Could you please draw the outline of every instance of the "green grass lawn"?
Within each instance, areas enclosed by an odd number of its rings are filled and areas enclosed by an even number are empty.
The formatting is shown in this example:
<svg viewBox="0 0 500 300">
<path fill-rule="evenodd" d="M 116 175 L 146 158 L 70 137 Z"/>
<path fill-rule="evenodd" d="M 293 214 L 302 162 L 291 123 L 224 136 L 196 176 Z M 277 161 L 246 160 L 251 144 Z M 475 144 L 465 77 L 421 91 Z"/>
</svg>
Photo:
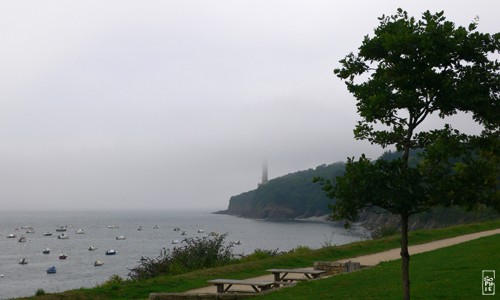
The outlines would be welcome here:
<svg viewBox="0 0 500 300">
<path fill-rule="evenodd" d="M 358 242 L 346 245 L 328 247 L 316 250 L 303 249 L 285 255 L 257 260 L 237 263 L 221 267 L 201 270 L 174 276 L 160 276 L 149 280 L 116 282 L 109 281 L 96 288 L 85 288 L 30 298 L 39 300 L 54 299 L 147 299 L 152 292 L 181 292 L 206 286 L 208 280 L 218 278 L 242 279 L 267 274 L 266 269 L 273 268 L 292 268 L 312 266 L 315 261 L 333 261 L 368 254 L 399 247 L 399 236 L 392 236 L 381 239 Z M 342 299 L 350 297 L 354 299 L 365 299 L 370 297 L 372 288 L 380 294 L 373 293 L 375 299 L 401 298 L 400 287 L 400 262 L 393 262 L 352 274 L 338 276 L 302 285 L 267 296 L 275 299 Z M 456 246 L 458 250 L 445 250 L 443 257 L 431 262 L 420 263 L 420 255 L 412 256 L 410 265 L 412 285 L 412 290 L 417 300 L 421 290 L 428 291 L 434 295 L 448 295 L 450 282 L 455 283 L 469 275 L 470 286 L 480 289 L 481 268 L 491 269 L 495 267 L 487 264 L 493 261 L 500 261 L 500 248 L 497 238 L 495 246 L 497 251 L 491 252 L 487 255 L 481 252 L 492 247 L 479 247 L 463 257 L 455 257 L 460 254 L 462 245 Z M 433 230 L 422 230 L 410 232 L 410 245 L 418 244 L 485 230 L 500 228 L 500 220 L 476 224 L 463 225 Z M 362 276 L 356 284 L 352 283 L 352 276 Z M 459 262 L 444 268 L 451 259 Z M 465 264 L 468 260 L 474 263 L 472 267 Z M 425 273 L 424 280 L 418 276 Z M 298 296 L 291 298 L 287 293 Z M 433 285 L 422 287 L 423 283 Z M 467 271 L 457 272 L 467 267 Z M 316 283 L 325 286 L 315 287 Z M 380 269 L 383 275 L 376 273 Z M 468 299 L 462 297 L 452 299 Z M 443 270 L 450 270 L 449 274 Z M 428 299 L 424 295 L 421 299 Z M 343 291 L 342 296 L 337 296 Z M 441 289 L 442 293 L 436 290 Z M 470 292 L 474 295 L 475 291 Z"/>
<path fill-rule="evenodd" d="M 500 273 L 500 235 L 496 235 L 412 256 L 410 265 L 411 293 L 412 299 L 485 299 L 481 292 L 482 270 L 496 270 Z M 258 298 L 267 300 L 288 299 L 402 299 L 401 276 L 401 260 L 383 263 L 378 266 L 360 271 L 308 282 L 302 282 L 295 287 L 281 290 Z M 496 279 L 497 285 L 500 280 Z"/>
</svg>

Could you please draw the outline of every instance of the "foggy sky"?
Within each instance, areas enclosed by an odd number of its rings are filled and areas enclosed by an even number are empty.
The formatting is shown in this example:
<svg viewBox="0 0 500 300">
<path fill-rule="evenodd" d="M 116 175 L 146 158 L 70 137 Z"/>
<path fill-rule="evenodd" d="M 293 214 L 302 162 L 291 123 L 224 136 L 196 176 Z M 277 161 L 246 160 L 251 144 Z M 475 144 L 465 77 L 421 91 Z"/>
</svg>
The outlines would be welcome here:
<svg viewBox="0 0 500 300">
<path fill-rule="evenodd" d="M 427 8 L 433 12 L 444 10 L 448 19 L 464 27 L 479 15 L 478 31 L 494 33 L 500 31 L 498 17 L 500 2 L 496 1 L 231 1 L 130 1 L 123 0 L 47 1 L 18 1 L 0 0 L 0 195 L 2 210 L 135 209 L 226 209 L 230 196 L 256 188 L 261 178 L 262 162 L 267 159 L 270 179 L 290 173 L 338 161 L 364 153 L 375 159 L 385 150 L 354 139 L 352 131 L 357 119 L 354 99 L 333 72 L 343 57 L 359 47 L 364 36 L 372 33 L 382 14 L 394 14 L 399 6 L 418 18 Z"/>
</svg>

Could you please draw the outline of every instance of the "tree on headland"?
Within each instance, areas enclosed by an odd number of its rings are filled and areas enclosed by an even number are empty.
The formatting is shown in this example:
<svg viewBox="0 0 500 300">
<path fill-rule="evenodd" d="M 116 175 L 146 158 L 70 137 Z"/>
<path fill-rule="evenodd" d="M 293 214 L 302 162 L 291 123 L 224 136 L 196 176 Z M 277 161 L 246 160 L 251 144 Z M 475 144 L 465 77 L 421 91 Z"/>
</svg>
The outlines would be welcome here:
<svg viewBox="0 0 500 300">
<path fill-rule="evenodd" d="M 337 219 L 357 220 L 359 210 L 370 208 L 382 209 L 401 217 L 402 284 L 404 299 L 410 299 L 410 291 L 408 239 L 408 220 L 411 215 L 426 211 L 438 205 L 448 206 L 457 205 L 473 208 L 479 205 L 486 205 L 500 210 L 499 174 L 500 164 L 500 65 L 497 58 L 500 50 L 500 35 L 477 32 L 478 18 L 466 27 L 458 26 L 444 18 L 444 12 L 433 13 L 426 11 L 419 20 L 409 16 L 406 11 L 399 8 L 394 16 L 381 16 L 373 37 L 365 36 L 357 54 L 351 53 L 340 61 L 341 66 L 333 72 L 345 82 L 349 91 L 357 100 L 357 111 L 361 119 L 354 128 L 354 138 L 387 147 L 394 147 L 403 154 L 397 159 L 371 161 L 363 155 L 357 160 L 349 158 L 346 165 L 346 174 L 333 180 L 317 178 L 327 195 L 336 200 L 331 206 L 333 216 Z M 481 130 L 481 134 L 466 134 L 452 127 L 449 117 L 461 113 L 469 115 Z M 444 120 L 442 127 L 430 130 L 423 130 L 421 125 L 436 115 Z M 417 165 L 409 163 L 409 153 L 417 148 L 421 157 Z"/>
</svg>

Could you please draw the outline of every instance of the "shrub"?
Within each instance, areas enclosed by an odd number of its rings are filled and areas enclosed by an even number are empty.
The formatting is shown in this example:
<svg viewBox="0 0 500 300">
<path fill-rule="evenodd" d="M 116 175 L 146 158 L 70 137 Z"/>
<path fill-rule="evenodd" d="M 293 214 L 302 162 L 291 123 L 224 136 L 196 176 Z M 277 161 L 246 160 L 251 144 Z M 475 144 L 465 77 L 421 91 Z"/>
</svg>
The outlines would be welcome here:
<svg viewBox="0 0 500 300">
<path fill-rule="evenodd" d="M 46 294 L 47 293 L 43 290 L 45 289 L 40 288 L 36 291 L 35 296 L 41 296 Z"/>
<path fill-rule="evenodd" d="M 128 276 L 132 279 L 145 279 L 167 274 L 172 275 L 184 273 L 195 270 L 219 266 L 230 263 L 232 260 L 233 254 L 232 249 L 234 244 L 225 245 L 224 243 L 227 233 L 222 235 L 197 238 L 184 239 L 181 243 L 186 244 L 180 247 L 175 247 L 171 250 L 166 250 L 158 257 L 153 259 L 147 258 L 129 272 Z"/>
<path fill-rule="evenodd" d="M 113 289 L 114 289 L 118 288 L 121 284 L 125 282 L 125 281 L 123 278 L 116 274 L 113 274 L 104 282 L 100 285 L 98 286 L 103 287 L 109 287 Z"/>
</svg>

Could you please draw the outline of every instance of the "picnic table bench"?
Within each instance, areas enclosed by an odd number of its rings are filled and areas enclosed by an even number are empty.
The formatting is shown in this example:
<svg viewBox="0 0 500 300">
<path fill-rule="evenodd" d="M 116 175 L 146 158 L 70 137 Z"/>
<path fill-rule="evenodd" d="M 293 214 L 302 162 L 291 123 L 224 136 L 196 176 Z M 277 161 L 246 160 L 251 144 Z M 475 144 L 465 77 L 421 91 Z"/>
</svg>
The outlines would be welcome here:
<svg viewBox="0 0 500 300">
<path fill-rule="evenodd" d="M 217 293 L 226 293 L 234 285 L 240 285 L 251 286 L 255 292 L 259 293 L 260 292 L 271 289 L 276 285 L 273 281 L 258 281 L 246 280 L 224 279 L 214 279 L 207 282 L 213 284 L 217 287 Z"/>
<path fill-rule="evenodd" d="M 274 281 L 277 282 L 281 282 L 299 280 L 301 279 L 296 278 L 287 278 L 285 277 L 289 274 L 299 274 L 303 275 L 308 279 L 319 278 L 322 274 L 326 272 L 325 270 L 321 270 L 301 269 L 270 269 L 266 271 L 273 273 L 274 277 Z"/>
</svg>

